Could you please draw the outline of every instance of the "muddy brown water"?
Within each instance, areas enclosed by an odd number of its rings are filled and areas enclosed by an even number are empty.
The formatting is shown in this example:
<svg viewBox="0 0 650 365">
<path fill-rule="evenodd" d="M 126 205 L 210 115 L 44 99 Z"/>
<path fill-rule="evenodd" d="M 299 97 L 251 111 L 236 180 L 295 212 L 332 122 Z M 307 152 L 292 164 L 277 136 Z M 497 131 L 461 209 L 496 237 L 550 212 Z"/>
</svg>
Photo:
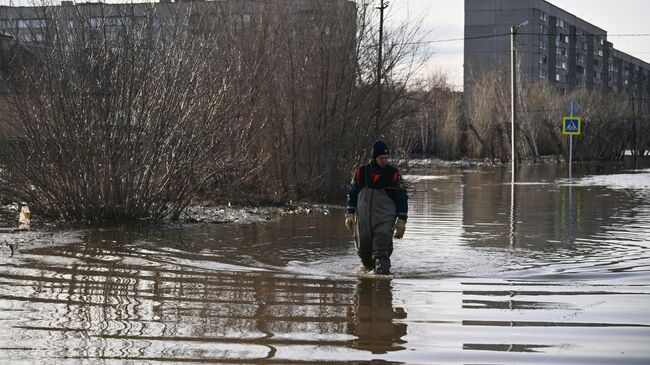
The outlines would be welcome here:
<svg viewBox="0 0 650 365">
<path fill-rule="evenodd" d="M 326 216 L 297 216 L 266 224 L 234 225 L 201 225 L 159 229 L 106 229 L 5 235 L 1 239 L 19 244 L 13 257 L 6 246 L 0 247 L 0 363 L 15 364 L 304 363 L 523 364 L 650 364 L 650 170 L 622 171 L 577 171 L 578 177 L 569 182 L 564 177 L 566 170 L 553 166 L 523 167 L 512 186 L 507 168 L 425 169 L 407 177 L 411 182 L 411 212 L 405 238 L 396 242 L 393 258 L 394 281 L 361 280 L 354 276 L 358 263 L 350 237 L 343 224 L 343 211 L 337 210 Z"/>
</svg>

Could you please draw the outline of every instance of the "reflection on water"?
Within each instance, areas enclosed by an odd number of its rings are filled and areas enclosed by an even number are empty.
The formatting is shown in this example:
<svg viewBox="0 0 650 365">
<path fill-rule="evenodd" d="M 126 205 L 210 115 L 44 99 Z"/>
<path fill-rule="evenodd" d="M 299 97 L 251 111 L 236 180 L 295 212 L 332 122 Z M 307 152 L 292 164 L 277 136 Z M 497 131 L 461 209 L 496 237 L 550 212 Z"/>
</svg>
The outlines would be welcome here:
<svg viewBox="0 0 650 365">
<path fill-rule="evenodd" d="M 650 354 L 646 345 L 650 335 L 650 212 L 650 171 L 565 180 L 563 169 L 548 167 L 522 167 L 513 186 L 508 169 L 440 170 L 424 171 L 414 184 L 406 239 L 397 241 L 393 259 L 395 280 L 358 280 L 354 274 L 359 264 L 349 235 L 342 223 L 342 212 L 316 217 L 290 217 L 280 222 L 239 226 L 212 225 L 162 229 L 111 229 L 70 232 L 32 232 L 29 236 L 3 235 L 0 240 L 18 244 L 14 255 L 3 245 L 0 260 L 0 363 L 240 363 L 310 363 L 351 361 L 356 363 L 609 364 L 647 364 Z"/>
<path fill-rule="evenodd" d="M 391 286 L 390 282 L 386 280 L 361 279 L 356 287 L 354 304 L 349 313 L 348 333 L 357 337 L 352 347 L 370 351 L 374 354 L 381 354 L 390 351 L 396 351 L 406 349 L 399 344 L 406 343 L 401 339 L 407 334 L 407 325 L 403 322 L 395 322 L 396 318 L 400 320 L 407 318 L 406 311 L 402 307 L 393 308 Z"/>
</svg>

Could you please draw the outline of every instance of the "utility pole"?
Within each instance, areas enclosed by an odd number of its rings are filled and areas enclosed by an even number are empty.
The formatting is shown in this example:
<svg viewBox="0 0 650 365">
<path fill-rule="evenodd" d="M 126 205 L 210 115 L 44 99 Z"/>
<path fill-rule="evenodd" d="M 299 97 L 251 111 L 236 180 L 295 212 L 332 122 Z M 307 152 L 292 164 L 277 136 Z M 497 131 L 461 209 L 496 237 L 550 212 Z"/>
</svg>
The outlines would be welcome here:
<svg viewBox="0 0 650 365">
<path fill-rule="evenodd" d="M 569 135 L 569 179 L 571 182 L 572 178 L 572 171 L 573 151 L 573 145 L 572 138 L 573 140 L 573 135 Z M 573 117 L 574 115 L 574 111 L 575 103 L 572 99 L 570 107 L 570 116 Z M 569 195 L 571 199 L 571 190 L 569 190 Z"/>
<path fill-rule="evenodd" d="M 382 101 L 382 92 L 381 87 L 382 83 L 383 57 L 382 53 L 383 49 L 383 33 L 384 11 L 388 6 L 388 3 L 384 3 L 384 0 L 380 0 L 380 7 L 376 8 L 380 11 L 379 32 L 378 54 L 377 71 L 377 102 L 376 121 L 375 130 L 378 131 L 381 123 Z"/>
<path fill-rule="evenodd" d="M 638 134 L 640 126 L 640 122 L 636 118 L 635 101 L 636 95 L 633 89 L 631 97 L 632 105 L 632 121 L 633 137 L 634 139 L 632 148 L 633 148 L 632 152 L 633 158 L 634 168 L 638 167 L 637 166 L 637 159 L 638 151 Z M 637 80 L 638 88 L 640 93 L 639 98 L 639 108 L 642 117 L 644 110 L 643 86 L 643 82 L 650 77 L 650 73 Z"/>
<path fill-rule="evenodd" d="M 515 181 L 515 171 L 517 162 L 516 157 L 516 137 L 515 132 L 516 110 L 516 100 L 517 102 L 516 93 L 516 48 L 515 39 L 518 29 L 526 25 L 530 22 L 527 20 L 516 26 L 512 26 L 511 29 L 511 160 L 512 174 L 511 179 L 513 184 Z"/>
<path fill-rule="evenodd" d="M 632 159 L 634 162 L 634 167 L 636 170 L 636 157 L 638 149 L 637 150 L 638 147 L 636 135 L 636 115 L 634 105 L 634 90 L 632 93 L 632 136 L 634 139 L 634 148 L 632 151 Z"/>
<path fill-rule="evenodd" d="M 516 63 L 515 65 L 516 59 L 515 40 L 516 34 L 518 27 L 512 26 L 511 29 L 511 171 L 512 175 L 511 179 L 513 184 L 515 180 L 516 158 L 516 147 L 515 149 L 516 141 L 515 131 L 516 109 Z"/>
</svg>

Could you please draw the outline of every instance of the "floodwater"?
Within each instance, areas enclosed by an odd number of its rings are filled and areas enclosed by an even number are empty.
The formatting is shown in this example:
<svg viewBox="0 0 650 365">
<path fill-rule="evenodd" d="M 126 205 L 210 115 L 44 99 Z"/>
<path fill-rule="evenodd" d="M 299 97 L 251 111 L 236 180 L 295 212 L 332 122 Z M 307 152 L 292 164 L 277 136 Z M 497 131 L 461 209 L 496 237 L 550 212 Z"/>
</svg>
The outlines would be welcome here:
<svg viewBox="0 0 650 365">
<path fill-rule="evenodd" d="M 411 185 L 411 212 L 405 238 L 396 242 L 393 258 L 395 277 L 392 281 L 359 279 L 354 274 L 359 264 L 340 209 L 325 216 L 297 216 L 266 224 L 190 226 L 160 229 L 108 229 L 31 233 L 32 237 L 2 236 L 6 240 L 21 240 L 13 257 L 7 246 L 0 247 L 0 362 L 10 364 L 51 364 L 274 363 L 288 364 L 319 363 L 497 364 L 650 364 L 650 170 L 575 168 L 572 182 L 565 178 L 566 169 L 554 166 L 522 167 L 512 186 L 508 168 L 432 169 L 408 172 Z"/>
</svg>

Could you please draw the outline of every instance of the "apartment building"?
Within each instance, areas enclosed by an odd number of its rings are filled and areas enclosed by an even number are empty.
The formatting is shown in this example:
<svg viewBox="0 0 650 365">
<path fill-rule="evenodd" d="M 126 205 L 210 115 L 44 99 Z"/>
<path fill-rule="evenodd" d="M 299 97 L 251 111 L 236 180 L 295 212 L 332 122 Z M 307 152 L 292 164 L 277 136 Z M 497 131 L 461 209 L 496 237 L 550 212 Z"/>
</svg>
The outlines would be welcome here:
<svg viewBox="0 0 650 365">
<path fill-rule="evenodd" d="M 633 56 L 617 50 L 607 37 L 607 31 L 543 0 L 465 0 L 464 84 L 465 90 L 470 90 L 476 76 L 486 66 L 500 66 L 510 68 L 510 28 L 528 21 L 527 25 L 518 29 L 516 40 L 516 47 L 518 59 L 521 64 L 521 77 L 531 81 L 546 80 L 554 84 L 559 92 L 565 93 L 576 88 L 583 88 L 608 92 L 619 92 L 638 97 L 650 95 L 650 64 Z"/>
<path fill-rule="evenodd" d="M 149 29 L 155 29 L 163 40 L 170 39 L 172 33 L 200 32 L 208 21 L 210 27 L 242 33 L 238 30 L 248 29 L 255 31 L 255 27 L 247 27 L 263 16 L 286 20 L 291 23 L 303 25 L 318 26 L 320 20 L 328 17 L 351 27 L 356 27 L 356 5 L 354 1 L 346 0 L 287 0 L 277 1 L 255 0 L 189 0 L 149 2 L 112 3 L 100 2 L 75 2 L 64 0 L 58 5 L 47 4 L 40 6 L 0 6 L 0 66 L 6 69 L 11 68 L 13 64 L 29 59 L 32 51 L 59 41 L 71 43 L 73 38 L 79 39 L 79 33 L 90 39 L 95 34 L 101 33 L 109 40 L 118 40 L 127 27 L 134 32 L 142 31 L 142 24 L 149 24 Z M 8 91 L 2 72 L 0 72 L 0 95 Z"/>
<path fill-rule="evenodd" d="M 86 22 L 82 27 L 97 28 L 118 31 L 121 26 L 153 17 L 161 28 L 168 28 L 181 26 L 191 30 L 200 15 L 209 14 L 214 22 L 235 21 L 244 25 L 249 24 L 263 12 L 290 19 L 315 20 L 326 12 L 345 18 L 341 21 L 349 21 L 356 18 L 356 6 L 353 0 L 290 0 L 276 1 L 254 0 L 189 0 L 149 2 L 110 3 L 104 2 L 76 2 L 65 0 L 58 5 L 28 6 L 0 6 L 0 34 L 23 44 L 32 44 L 47 43 L 53 24 L 50 24 L 53 12 L 57 14 L 56 18 L 64 20 L 56 25 L 60 33 L 65 33 L 66 29 L 77 27 L 80 19 Z M 229 18 L 225 19 L 217 15 L 228 14 Z M 170 22 L 173 18 L 177 23 Z"/>
</svg>

